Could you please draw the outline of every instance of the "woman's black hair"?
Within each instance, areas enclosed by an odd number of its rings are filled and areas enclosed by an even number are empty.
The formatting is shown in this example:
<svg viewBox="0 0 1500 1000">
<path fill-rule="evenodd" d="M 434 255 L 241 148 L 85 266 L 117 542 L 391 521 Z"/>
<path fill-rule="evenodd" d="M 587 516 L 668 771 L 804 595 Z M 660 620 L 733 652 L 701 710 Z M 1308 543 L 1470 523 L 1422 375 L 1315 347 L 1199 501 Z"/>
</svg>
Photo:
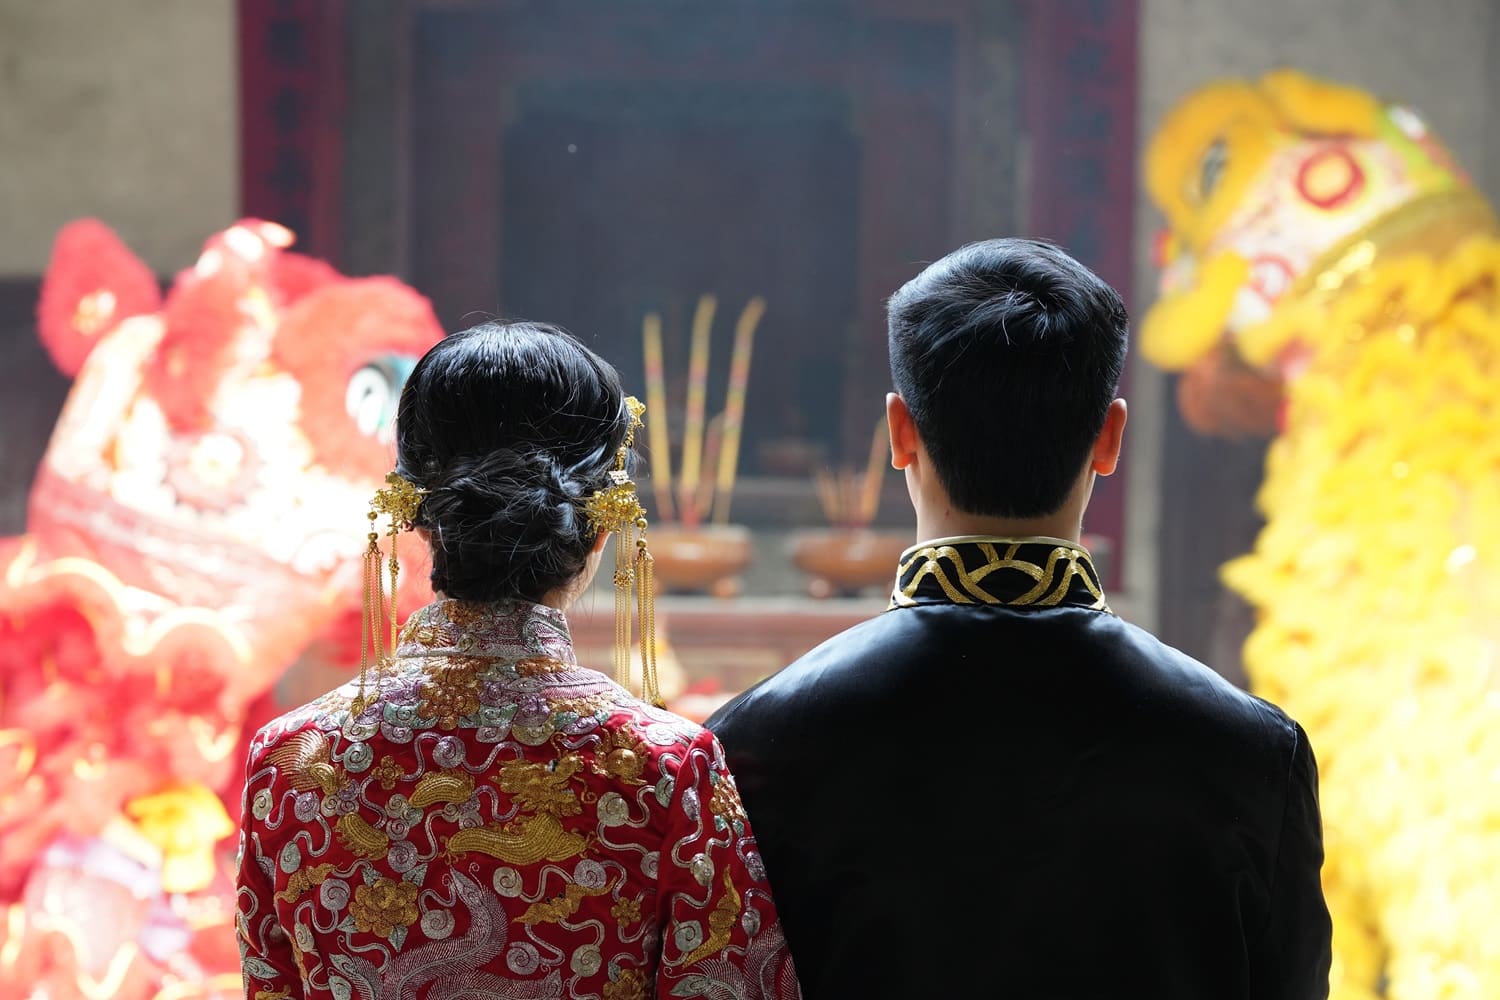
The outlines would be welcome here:
<svg viewBox="0 0 1500 1000">
<path fill-rule="evenodd" d="M 583 515 L 582 500 L 607 482 L 630 423 L 619 378 L 614 368 L 561 328 L 546 323 L 489 321 L 445 338 L 423 355 L 403 387 L 396 420 L 397 472 L 426 492 L 413 524 L 430 532 L 433 589 L 451 598 L 478 602 L 514 598 L 536 601 L 577 577 L 585 565 L 596 535 Z"/>
</svg>

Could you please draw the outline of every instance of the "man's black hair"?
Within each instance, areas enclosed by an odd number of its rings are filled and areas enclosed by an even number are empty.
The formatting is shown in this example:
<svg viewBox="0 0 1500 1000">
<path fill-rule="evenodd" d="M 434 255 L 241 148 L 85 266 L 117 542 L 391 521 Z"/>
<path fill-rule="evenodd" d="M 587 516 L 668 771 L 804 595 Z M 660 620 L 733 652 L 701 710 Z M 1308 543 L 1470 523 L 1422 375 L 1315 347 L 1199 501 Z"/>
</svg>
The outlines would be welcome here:
<svg viewBox="0 0 1500 1000">
<path fill-rule="evenodd" d="M 909 409 L 939 479 L 957 509 L 975 515 L 1027 518 L 1051 514 L 1060 509 L 1089 456 L 1121 379 L 1128 341 L 1128 317 L 1121 296 L 1093 272 L 1052 243 L 1008 237 L 969 244 L 936 261 L 897 291 L 888 302 L 889 351 L 893 383 Z"/>
</svg>

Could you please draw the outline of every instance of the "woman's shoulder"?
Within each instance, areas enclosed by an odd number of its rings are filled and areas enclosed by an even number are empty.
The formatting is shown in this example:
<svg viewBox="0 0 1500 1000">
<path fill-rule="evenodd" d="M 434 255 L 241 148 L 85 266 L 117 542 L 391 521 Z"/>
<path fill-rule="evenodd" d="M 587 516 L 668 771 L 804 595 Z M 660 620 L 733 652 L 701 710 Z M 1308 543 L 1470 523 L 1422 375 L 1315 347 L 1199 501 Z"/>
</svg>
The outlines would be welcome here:
<svg viewBox="0 0 1500 1000">
<path fill-rule="evenodd" d="M 598 730 L 601 740 L 598 752 L 607 758 L 612 751 L 606 747 L 628 748 L 629 754 L 638 758 L 646 768 L 658 774 L 671 775 L 678 770 L 690 749 L 696 746 L 711 748 L 721 757 L 716 738 L 700 724 L 668 709 L 652 705 L 613 684 L 614 690 L 607 716 L 598 717 Z"/>
<path fill-rule="evenodd" d="M 717 741 L 701 724 L 671 710 L 648 703 L 602 673 L 583 666 L 557 664 L 550 674 L 531 664 L 507 664 L 505 679 L 497 683 L 487 671 L 478 678 L 447 677 L 464 669 L 435 656 L 361 690 L 355 678 L 310 701 L 287 710 L 258 728 L 249 746 L 252 761 L 285 744 L 312 741 L 407 743 L 421 739 L 424 733 L 487 744 L 508 743 L 540 749 L 555 740 L 582 748 L 596 745 L 601 753 L 628 747 L 630 755 L 667 772 L 675 768 L 685 749 L 696 743 L 711 745 Z"/>
<path fill-rule="evenodd" d="M 652 744 L 665 748 L 692 743 L 707 732 L 702 725 L 668 708 L 653 705 L 621 689 L 615 703 L 619 711 L 619 720 L 647 733 Z"/>
<path fill-rule="evenodd" d="M 320 737 L 341 730 L 348 715 L 349 698 L 334 699 L 335 691 L 314 700 L 287 710 L 259 727 L 250 741 L 249 756 L 252 762 L 277 748 L 304 736 L 315 735 Z"/>
</svg>

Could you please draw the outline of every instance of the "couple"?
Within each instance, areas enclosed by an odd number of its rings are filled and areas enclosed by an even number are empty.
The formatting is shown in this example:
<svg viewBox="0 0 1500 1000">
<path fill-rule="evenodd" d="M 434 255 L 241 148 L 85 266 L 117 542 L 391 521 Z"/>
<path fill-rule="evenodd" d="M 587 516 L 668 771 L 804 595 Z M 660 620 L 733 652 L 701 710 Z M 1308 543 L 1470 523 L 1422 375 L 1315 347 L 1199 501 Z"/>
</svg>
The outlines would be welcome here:
<svg viewBox="0 0 1500 1000">
<path fill-rule="evenodd" d="M 1298 723 L 1112 614 L 1079 534 L 1094 478 L 1114 471 L 1127 411 L 1115 394 L 1126 354 L 1127 316 L 1117 292 L 1049 243 L 1005 238 L 967 245 L 921 271 L 889 300 L 891 462 L 905 473 L 921 539 L 900 560 L 889 610 L 829 641 L 725 706 L 700 729 L 575 662 L 564 612 L 592 580 L 615 536 L 617 609 L 646 572 L 649 533 L 628 475 L 639 411 L 611 367 L 561 331 L 543 325 L 487 323 L 434 346 L 405 383 L 397 419 L 398 481 L 421 491 L 399 516 L 430 544 L 435 602 L 411 616 L 386 667 L 264 727 L 249 748 L 237 914 L 247 998 L 799 997 L 1315 998 L 1327 995 L 1330 926 L 1320 887 L 1321 833 L 1314 755 Z"/>
</svg>

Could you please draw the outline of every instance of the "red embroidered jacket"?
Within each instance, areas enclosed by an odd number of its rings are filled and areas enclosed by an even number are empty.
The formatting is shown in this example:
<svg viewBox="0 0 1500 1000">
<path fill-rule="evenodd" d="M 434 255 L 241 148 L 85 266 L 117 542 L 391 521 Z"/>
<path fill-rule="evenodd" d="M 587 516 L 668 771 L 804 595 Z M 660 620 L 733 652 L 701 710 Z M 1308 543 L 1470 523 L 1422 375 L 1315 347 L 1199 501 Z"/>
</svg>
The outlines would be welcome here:
<svg viewBox="0 0 1500 1000">
<path fill-rule="evenodd" d="M 368 708 L 350 713 L 357 688 L 352 683 L 263 727 L 249 749 L 236 914 L 247 999 L 300 997 L 436 1000 L 470 996 L 626 1000 L 660 997 L 798 998 L 800 991 L 753 835 L 716 738 L 701 727 L 644 703 L 598 672 L 578 667 L 562 612 L 518 601 L 487 605 L 441 600 L 414 614 Z"/>
</svg>

